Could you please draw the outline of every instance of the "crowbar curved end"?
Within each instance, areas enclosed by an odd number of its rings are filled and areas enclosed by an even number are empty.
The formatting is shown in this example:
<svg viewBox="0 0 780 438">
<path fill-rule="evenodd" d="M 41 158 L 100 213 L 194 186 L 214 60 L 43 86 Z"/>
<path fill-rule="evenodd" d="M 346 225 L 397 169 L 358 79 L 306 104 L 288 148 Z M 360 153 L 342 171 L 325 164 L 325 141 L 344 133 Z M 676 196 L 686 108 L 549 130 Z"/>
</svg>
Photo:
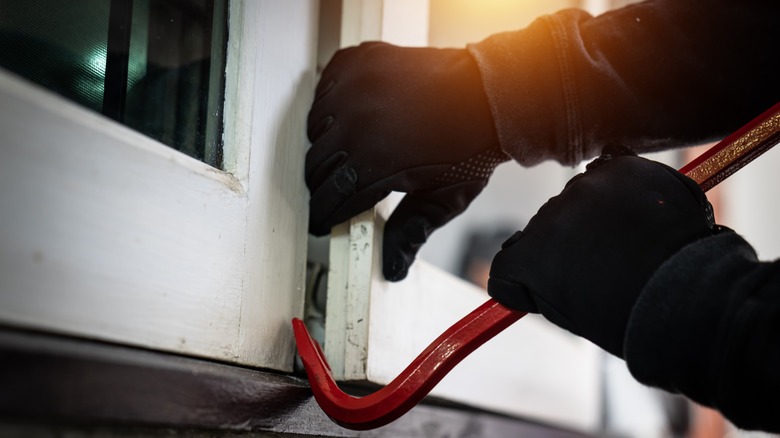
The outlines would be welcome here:
<svg viewBox="0 0 780 438">
<path fill-rule="evenodd" d="M 303 322 L 298 318 L 293 319 L 293 327 L 299 354 L 303 362 L 315 399 L 326 414 L 336 423 L 346 428 L 356 430 L 368 430 L 390 423 L 411 409 L 428 394 L 435 385 L 456 365 L 477 348 L 526 314 L 506 307 L 494 300 L 490 299 L 452 326 L 435 340 L 400 374 L 390 383 L 376 392 L 363 397 L 354 397 L 343 392 L 337 385 L 319 344 L 311 337 Z"/>
</svg>

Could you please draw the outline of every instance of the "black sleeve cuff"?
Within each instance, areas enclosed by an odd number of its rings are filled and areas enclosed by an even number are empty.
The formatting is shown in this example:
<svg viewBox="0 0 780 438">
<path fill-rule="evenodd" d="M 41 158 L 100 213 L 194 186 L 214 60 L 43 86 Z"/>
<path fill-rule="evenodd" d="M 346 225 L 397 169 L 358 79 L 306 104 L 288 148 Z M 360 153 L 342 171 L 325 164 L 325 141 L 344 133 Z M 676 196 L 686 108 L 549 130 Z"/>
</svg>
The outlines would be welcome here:
<svg viewBox="0 0 780 438">
<path fill-rule="evenodd" d="M 727 310 L 730 299 L 725 282 L 739 275 L 745 265 L 757 262 L 754 250 L 739 236 L 730 230 L 686 246 L 662 265 L 653 275 L 636 302 L 629 320 L 624 343 L 625 358 L 632 373 L 640 382 L 675 392 L 681 392 L 700 402 L 706 402 L 706 395 L 715 382 L 721 355 L 725 347 L 722 343 L 729 324 Z"/>
<path fill-rule="evenodd" d="M 718 409 L 738 427 L 780 432 L 780 402 L 777 394 L 780 389 L 780 344 L 776 341 L 780 328 L 780 263 L 759 263 L 752 246 L 730 229 L 688 245 L 662 265 L 647 284 L 632 310 L 624 342 L 625 356 L 629 369 L 636 379 L 645 384 L 684 394 L 695 401 Z"/>
</svg>

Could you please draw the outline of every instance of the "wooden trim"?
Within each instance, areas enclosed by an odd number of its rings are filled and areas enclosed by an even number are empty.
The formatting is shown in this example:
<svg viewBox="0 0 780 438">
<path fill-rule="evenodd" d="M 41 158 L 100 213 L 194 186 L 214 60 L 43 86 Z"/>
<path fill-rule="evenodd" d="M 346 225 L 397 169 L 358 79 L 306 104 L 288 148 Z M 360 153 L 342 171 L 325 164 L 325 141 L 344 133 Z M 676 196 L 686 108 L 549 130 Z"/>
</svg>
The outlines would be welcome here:
<svg viewBox="0 0 780 438">
<path fill-rule="evenodd" d="M 307 382 L 302 378 L 163 353 L 39 333 L 0 329 L 0 413 L 0 431 L 89 430 L 91 434 L 99 427 L 107 436 L 137 436 L 125 431 L 139 431 L 138 436 L 176 435 L 171 429 L 188 431 L 186 436 L 215 435 L 254 432 L 349 437 L 356 436 L 387 437 L 391 436 L 420 437 L 468 436 L 473 437 L 520 436 L 556 437 L 582 437 L 586 435 L 477 411 L 468 411 L 450 407 L 422 405 L 392 424 L 373 431 L 357 432 L 342 429 L 327 418 L 313 399 Z"/>
<path fill-rule="evenodd" d="M 0 312 L 0 323 L 25 329 L 42 330 L 285 371 L 292 371 L 295 348 L 290 319 L 303 316 L 306 250 L 307 196 L 302 165 L 306 147 L 304 124 L 314 87 L 317 3 L 306 0 L 286 1 L 267 0 L 247 2 L 232 0 L 225 94 L 225 173 L 0 69 L 0 155 Z"/>
</svg>

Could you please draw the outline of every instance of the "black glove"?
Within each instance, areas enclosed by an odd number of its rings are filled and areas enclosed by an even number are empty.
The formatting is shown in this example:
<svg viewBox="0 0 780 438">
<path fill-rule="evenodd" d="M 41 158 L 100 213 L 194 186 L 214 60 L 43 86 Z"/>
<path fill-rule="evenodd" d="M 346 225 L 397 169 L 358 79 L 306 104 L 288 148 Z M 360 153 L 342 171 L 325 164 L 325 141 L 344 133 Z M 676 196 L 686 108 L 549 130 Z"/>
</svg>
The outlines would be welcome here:
<svg viewBox="0 0 780 438">
<path fill-rule="evenodd" d="M 386 223 L 383 250 L 383 270 L 387 280 L 403 279 L 418 250 L 430 233 L 464 210 L 485 185 L 496 165 L 508 158 L 499 148 L 493 121 L 476 63 L 464 49 L 402 48 L 383 43 L 366 43 L 337 52 L 322 74 L 308 120 L 308 135 L 312 145 L 306 157 L 305 180 L 311 192 L 309 230 L 316 235 L 328 234 L 331 227 L 371 207 L 394 190 L 408 193 Z"/>
<path fill-rule="evenodd" d="M 549 200 L 529 222 L 525 229 L 508 239 L 493 260 L 488 285 L 489 294 L 503 304 L 514 309 L 542 314 L 552 322 L 593 342 L 616 356 L 623 357 L 623 340 L 629 316 L 636 299 L 655 270 L 684 246 L 716 232 L 712 209 L 703 192 L 695 182 L 668 166 L 634 156 L 603 156 L 588 166 L 588 170 L 569 181 L 560 195 Z"/>
</svg>

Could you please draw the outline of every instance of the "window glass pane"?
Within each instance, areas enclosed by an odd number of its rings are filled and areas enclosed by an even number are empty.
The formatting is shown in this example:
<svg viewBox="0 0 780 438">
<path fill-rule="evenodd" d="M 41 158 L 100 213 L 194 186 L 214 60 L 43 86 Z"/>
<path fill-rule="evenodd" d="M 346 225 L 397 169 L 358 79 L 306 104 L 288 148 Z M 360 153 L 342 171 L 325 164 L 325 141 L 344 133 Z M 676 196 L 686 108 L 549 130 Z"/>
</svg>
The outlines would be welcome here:
<svg viewBox="0 0 780 438">
<path fill-rule="evenodd" d="M 221 129 L 227 20 L 226 0 L 0 0 L 0 65 L 78 103 L 108 116 L 185 153 L 217 167 L 221 166 Z"/>
</svg>

